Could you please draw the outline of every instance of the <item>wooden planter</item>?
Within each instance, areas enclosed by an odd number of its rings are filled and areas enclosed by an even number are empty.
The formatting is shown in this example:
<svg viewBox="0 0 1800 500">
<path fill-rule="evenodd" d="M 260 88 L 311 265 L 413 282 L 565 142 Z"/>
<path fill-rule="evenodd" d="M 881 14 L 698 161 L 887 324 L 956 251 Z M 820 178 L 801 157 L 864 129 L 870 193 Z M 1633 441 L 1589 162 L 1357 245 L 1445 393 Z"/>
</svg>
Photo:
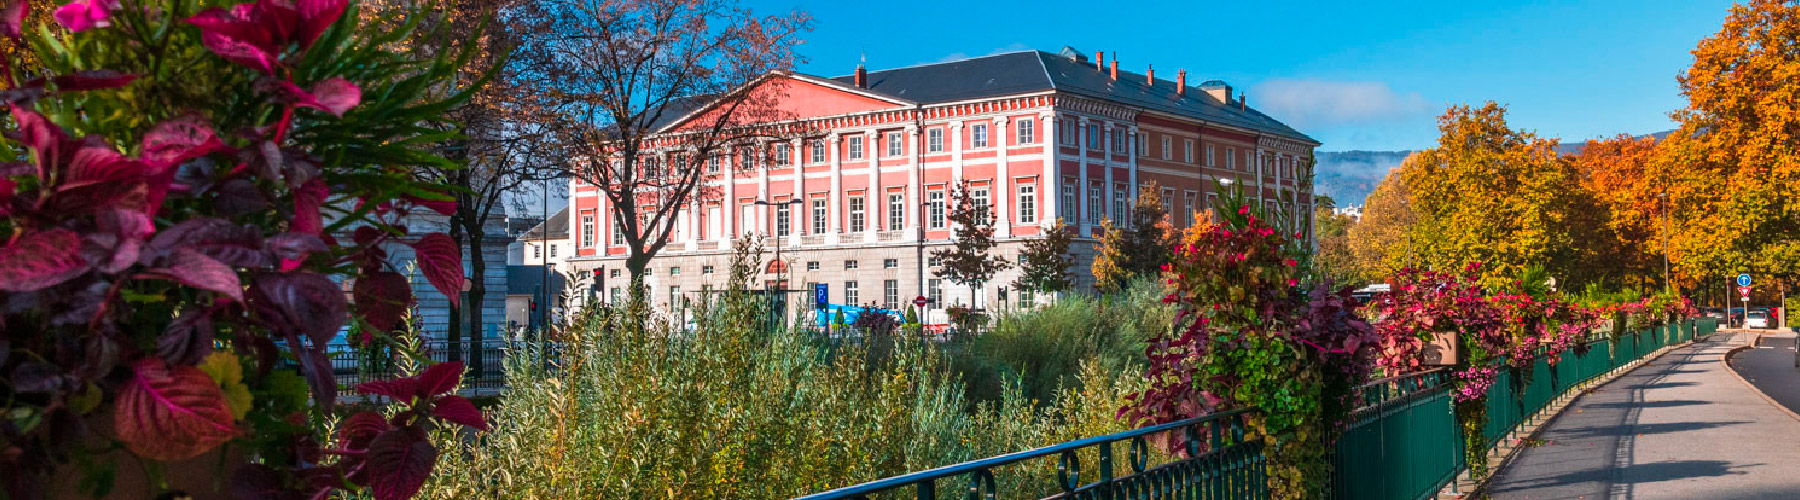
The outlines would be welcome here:
<svg viewBox="0 0 1800 500">
<path fill-rule="evenodd" d="M 1428 341 L 1422 346 L 1421 355 L 1421 364 L 1425 366 L 1455 366 L 1461 361 L 1460 345 L 1454 332 L 1438 332 L 1432 341 Z"/>
</svg>

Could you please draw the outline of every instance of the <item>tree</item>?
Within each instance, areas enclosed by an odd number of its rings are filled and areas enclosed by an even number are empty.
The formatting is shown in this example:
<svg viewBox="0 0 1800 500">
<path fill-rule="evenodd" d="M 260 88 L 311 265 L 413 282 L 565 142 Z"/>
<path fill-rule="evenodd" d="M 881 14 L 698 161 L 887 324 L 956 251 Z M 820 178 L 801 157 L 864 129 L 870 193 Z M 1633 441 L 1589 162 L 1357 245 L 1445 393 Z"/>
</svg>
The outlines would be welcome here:
<svg viewBox="0 0 1800 500">
<path fill-rule="evenodd" d="M 1368 280 L 1368 275 L 1358 268 L 1351 250 L 1348 232 L 1358 222 L 1349 215 L 1335 213 L 1333 204 L 1324 203 L 1329 198 L 1321 197 L 1321 202 L 1315 210 L 1315 234 L 1319 245 L 1312 261 L 1315 267 L 1322 276 L 1330 278 L 1334 283 L 1341 285 L 1360 282 Z"/>
<path fill-rule="evenodd" d="M 1409 196 L 1401 170 L 1413 158 L 1409 156 L 1401 167 L 1389 172 L 1366 199 L 1361 221 L 1347 229 L 1346 236 L 1354 266 L 1372 278 L 1389 275 L 1414 264 L 1411 232 L 1417 218 L 1408 201 Z"/>
<path fill-rule="evenodd" d="M 1652 163 L 1650 174 L 1667 183 L 1672 208 L 1671 257 L 1677 271 L 1690 279 L 1734 273 L 1751 265 L 1763 246 L 1795 238 L 1800 226 L 1800 202 L 1800 114 L 1793 103 L 1800 102 L 1800 86 L 1793 84 L 1794 75 L 1800 72 L 1800 52 L 1794 44 L 1800 33 L 1800 5 L 1781 0 L 1748 0 L 1733 6 L 1718 33 L 1700 41 L 1693 52 L 1694 64 L 1677 78 L 1688 106 L 1671 114 L 1680 125 L 1665 141 Z"/>
<path fill-rule="evenodd" d="M 972 302 L 976 298 L 980 287 L 1009 265 L 1005 259 L 991 254 L 992 250 L 997 244 L 994 238 L 994 216 L 992 207 L 974 200 L 967 180 L 962 180 L 953 194 L 954 205 L 947 217 L 953 226 L 953 243 L 950 247 L 931 251 L 931 256 L 941 262 L 937 275 L 954 283 L 970 287 Z"/>
<path fill-rule="evenodd" d="M 1585 229 L 1577 233 L 1577 260 L 1591 277 L 1613 289 L 1648 289 L 1652 284 L 1660 283 L 1663 227 L 1669 204 L 1665 196 L 1667 185 L 1663 180 L 1647 173 L 1658 142 L 1652 137 L 1638 137 L 1622 134 L 1613 138 L 1588 141 L 1580 153 L 1568 158 L 1578 173 L 1584 196 L 1591 197 L 1597 210 L 1572 214 L 1583 222 L 1574 225 Z"/>
<path fill-rule="evenodd" d="M 1027 240 L 1021 253 L 1020 275 L 1012 285 L 1015 289 L 1052 293 L 1065 291 L 1072 287 L 1073 274 L 1068 271 L 1076 263 L 1069 251 L 1073 236 L 1060 218 L 1053 225 L 1045 229 L 1043 237 Z"/>
<path fill-rule="evenodd" d="M 779 86 L 754 84 L 801 61 L 794 51 L 801 33 L 810 30 L 810 17 L 800 11 L 760 17 L 734 0 L 534 0 L 520 9 L 531 37 L 518 53 L 527 81 L 547 89 L 568 105 L 561 113 L 559 136 L 565 146 L 563 168 L 581 183 L 598 187 L 620 224 L 628 254 L 625 262 L 633 280 L 632 301 L 643 301 L 641 282 L 650 261 L 670 240 L 680 211 L 712 195 L 705 182 L 722 174 L 705 169 L 708 158 L 743 153 L 762 157 L 758 141 L 791 136 L 800 132 L 780 123 L 791 116 L 777 106 L 784 95 Z M 681 152 L 660 154 L 678 146 Z"/>
<path fill-rule="evenodd" d="M 1116 226 L 1109 218 L 1103 220 L 1098 255 L 1091 268 L 1096 278 L 1095 288 L 1104 291 L 1117 290 L 1131 279 L 1154 275 L 1160 272 L 1163 265 L 1169 262 L 1173 244 L 1178 235 L 1168 220 L 1157 183 L 1152 182 L 1141 187 L 1138 197 L 1129 216 L 1130 225 L 1126 227 Z"/>
</svg>

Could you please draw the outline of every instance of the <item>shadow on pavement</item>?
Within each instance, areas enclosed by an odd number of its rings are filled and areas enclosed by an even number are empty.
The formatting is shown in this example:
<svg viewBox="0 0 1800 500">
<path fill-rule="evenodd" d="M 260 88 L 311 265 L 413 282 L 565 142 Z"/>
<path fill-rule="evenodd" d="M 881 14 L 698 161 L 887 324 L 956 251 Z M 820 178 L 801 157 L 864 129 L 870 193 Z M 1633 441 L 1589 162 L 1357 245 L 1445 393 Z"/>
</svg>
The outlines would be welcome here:
<svg viewBox="0 0 1800 500">
<path fill-rule="evenodd" d="M 1682 460 L 1630 466 L 1619 469 L 1586 469 L 1559 475 L 1513 482 L 1489 492 L 1497 494 L 1588 483 L 1600 483 L 1616 485 L 1625 485 L 1708 477 L 1716 477 L 1747 474 L 1738 469 L 1759 466 L 1763 464 L 1738 464 L 1717 460 Z M 1614 481 L 1620 477 L 1630 477 L 1636 479 L 1625 481 Z"/>
<path fill-rule="evenodd" d="M 1705 405 L 1713 403 L 1704 401 L 1690 400 L 1668 400 L 1666 401 L 1616 402 L 1609 402 L 1595 403 L 1587 406 L 1602 408 L 1660 408 Z"/>
</svg>

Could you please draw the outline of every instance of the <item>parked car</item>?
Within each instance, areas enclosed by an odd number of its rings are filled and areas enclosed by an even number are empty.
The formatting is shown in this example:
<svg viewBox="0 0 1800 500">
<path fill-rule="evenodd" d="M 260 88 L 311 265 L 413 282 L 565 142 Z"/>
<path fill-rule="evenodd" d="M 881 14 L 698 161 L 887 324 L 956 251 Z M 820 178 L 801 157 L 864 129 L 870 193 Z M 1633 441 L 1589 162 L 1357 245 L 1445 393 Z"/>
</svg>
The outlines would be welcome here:
<svg viewBox="0 0 1800 500">
<path fill-rule="evenodd" d="M 1722 308 L 1705 308 L 1704 313 L 1705 317 L 1717 319 L 1723 321 L 1727 316 Z"/>
<path fill-rule="evenodd" d="M 1765 329 L 1770 327 L 1769 314 L 1765 311 L 1757 311 L 1753 310 L 1748 312 L 1745 317 L 1744 328 L 1750 328 Z"/>
</svg>

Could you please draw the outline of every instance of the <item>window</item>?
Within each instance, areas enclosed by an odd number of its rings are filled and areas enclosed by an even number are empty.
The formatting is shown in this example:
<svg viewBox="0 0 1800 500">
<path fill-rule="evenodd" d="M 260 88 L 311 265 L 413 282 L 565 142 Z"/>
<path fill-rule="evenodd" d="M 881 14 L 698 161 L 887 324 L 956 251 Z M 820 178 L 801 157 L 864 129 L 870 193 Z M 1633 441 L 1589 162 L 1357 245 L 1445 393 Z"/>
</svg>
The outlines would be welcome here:
<svg viewBox="0 0 1800 500">
<path fill-rule="evenodd" d="M 854 305 L 859 303 L 859 296 L 858 281 L 846 281 L 844 284 L 844 305 Z"/>
<path fill-rule="evenodd" d="M 706 169 L 709 174 L 715 174 L 720 173 L 720 157 L 715 154 L 708 156 L 706 163 Z"/>
<path fill-rule="evenodd" d="M 791 205 L 784 202 L 776 205 L 776 236 L 783 237 L 787 236 L 791 234 Z"/>
<path fill-rule="evenodd" d="M 898 268 L 899 259 L 884 259 L 883 264 L 883 268 L 891 269 Z"/>
<path fill-rule="evenodd" d="M 899 281 L 890 279 L 883 282 L 883 300 L 882 307 L 888 309 L 896 309 L 899 305 Z"/>
<path fill-rule="evenodd" d="M 822 163 L 826 161 L 826 143 L 822 140 L 815 140 L 811 142 L 811 153 L 810 162 L 815 163 Z"/>
<path fill-rule="evenodd" d="M 936 268 L 941 266 L 942 262 L 941 258 L 936 256 L 932 256 L 928 258 L 928 267 Z"/>
<path fill-rule="evenodd" d="M 1162 159 L 1167 160 L 1172 160 L 1172 138 L 1166 135 L 1162 137 L 1161 145 L 1162 151 Z"/>
<path fill-rule="evenodd" d="M 1126 151 L 1126 135 L 1123 131 L 1123 129 L 1114 128 L 1110 130 L 1111 142 L 1110 140 L 1113 153 L 1122 153 Z"/>
<path fill-rule="evenodd" d="M 681 274 L 681 267 L 670 267 L 669 272 L 670 276 L 677 276 Z"/>
<path fill-rule="evenodd" d="M 1113 208 L 1112 215 L 1116 221 L 1124 222 L 1130 219 L 1129 213 L 1129 205 L 1130 201 L 1127 195 L 1126 183 L 1115 183 L 1113 193 Z"/>
<path fill-rule="evenodd" d="M 557 245 L 552 244 L 549 245 L 549 249 L 548 253 L 549 257 L 554 258 L 557 256 Z"/>
<path fill-rule="evenodd" d="M 928 280 L 927 295 L 929 304 L 937 308 L 942 308 L 943 297 L 942 288 L 942 279 L 933 278 Z"/>
<path fill-rule="evenodd" d="M 1023 184 L 1018 186 L 1018 214 L 1017 219 L 1019 223 L 1024 224 L 1036 223 L 1036 209 L 1035 184 Z"/>
<path fill-rule="evenodd" d="M 826 232 L 827 214 L 827 200 L 822 198 L 816 198 L 812 200 L 812 234 L 822 234 Z"/>
<path fill-rule="evenodd" d="M 853 260 L 845 260 L 844 263 L 844 269 L 848 270 L 859 269 L 859 261 Z"/>
<path fill-rule="evenodd" d="M 740 215 L 737 222 L 741 236 L 749 236 L 754 234 L 758 228 L 754 227 L 755 215 L 755 205 L 748 203 L 740 204 Z"/>
<path fill-rule="evenodd" d="M 534 245 L 527 245 L 531 247 L 534 260 L 535 259 L 541 259 L 543 251 L 542 246 L 533 244 Z"/>
<path fill-rule="evenodd" d="M 971 127 L 971 148 L 985 148 L 989 146 L 988 137 L 988 126 L 985 124 L 976 124 Z"/>
<path fill-rule="evenodd" d="M 740 152 L 740 158 L 738 163 L 736 166 L 738 170 L 747 170 L 753 168 L 756 163 L 755 152 L 749 148 L 743 148 Z"/>
<path fill-rule="evenodd" d="M 1194 153 L 1193 149 L 1194 143 L 1191 139 L 1189 140 L 1184 140 L 1183 149 L 1184 156 L 1183 157 L 1183 162 L 1192 164 L 1194 161 Z"/>
<path fill-rule="evenodd" d="M 811 271 L 816 271 L 820 269 L 820 263 L 817 261 L 808 261 L 806 264 L 806 270 Z M 807 288 L 811 288 L 810 286 Z"/>
<path fill-rule="evenodd" d="M 621 289 L 618 287 L 613 287 L 609 289 L 609 295 L 610 299 L 609 302 L 615 304 L 620 303 L 621 299 Z"/>
<path fill-rule="evenodd" d="M 702 267 L 702 274 L 710 274 L 714 273 L 714 266 L 707 265 Z"/>
<path fill-rule="evenodd" d="M 1227 147 L 1226 150 L 1226 161 L 1225 168 L 1234 170 L 1236 169 L 1235 162 L 1236 155 L 1235 154 L 1235 149 Z"/>
<path fill-rule="evenodd" d="M 904 224 L 904 212 L 905 208 L 904 195 L 899 193 L 890 193 L 888 196 L 888 224 L 887 229 L 891 231 L 900 230 Z"/>
<path fill-rule="evenodd" d="M 1077 144 L 1077 140 L 1076 136 L 1077 132 L 1076 124 L 1071 120 L 1065 120 L 1058 125 L 1059 141 L 1065 145 L 1073 145 Z"/>
<path fill-rule="evenodd" d="M 848 144 L 848 158 L 852 160 L 858 160 L 863 159 L 863 137 L 859 135 L 849 137 Z"/>
<path fill-rule="evenodd" d="M 774 164 L 778 166 L 787 166 L 791 164 L 792 154 L 790 146 L 784 143 L 779 143 L 774 146 Z"/>
<path fill-rule="evenodd" d="M 1104 218 L 1102 213 L 1104 209 L 1104 187 L 1102 182 L 1090 182 L 1089 191 L 1089 197 L 1087 205 L 1088 211 L 1087 220 L 1097 222 Z"/>
<path fill-rule="evenodd" d="M 668 303 L 671 307 L 675 307 L 679 302 L 681 297 L 679 285 L 671 285 L 669 289 Z"/>
<path fill-rule="evenodd" d="M 927 130 L 927 152 L 941 152 L 944 150 L 943 141 L 943 128 L 932 128 Z"/>
<path fill-rule="evenodd" d="M 1035 306 L 1035 292 L 1028 288 L 1021 288 L 1017 290 L 1018 306 L 1021 309 L 1029 309 Z"/>
<path fill-rule="evenodd" d="M 1017 144 L 1035 144 L 1035 121 L 1031 119 L 1021 119 L 1017 121 Z"/>
<path fill-rule="evenodd" d="M 1215 155 L 1215 148 L 1213 144 L 1205 144 L 1205 162 L 1206 166 L 1211 167 L 1216 166 Z"/>
<path fill-rule="evenodd" d="M 621 270 L 616 268 L 609 270 L 609 276 L 612 278 L 621 278 Z"/>
<path fill-rule="evenodd" d="M 581 247 L 591 247 L 595 246 L 597 229 L 595 215 L 590 212 L 582 214 L 581 239 Z"/>
<path fill-rule="evenodd" d="M 865 198 L 861 196 L 849 197 L 849 232 L 861 232 L 865 230 Z"/>
<path fill-rule="evenodd" d="M 1065 178 L 1060 187 L 1061 192 L 1060 211 L 1060 217 L 1067 223 L 1074 224 L 1077 218 L 1078 200 L 1078 187 L 1073 180 Z"/>
<path fill-rule="evenodd" d="M 1183 196 L 1184 206 L 1186 209 L 1183 214 L 1183 223 L 1185 227 L 1192 227 L 1195 223 L 1195 213 L 1202 208 L 1196 205 L 1197 201 L 1197 194 L 1193 191 L 1185 191 Z"/>
<path fill-rule="evenodd" d="M 990 195 L 987 187 L 979 187 L 970 189 L 970 196 L 976 208 L 977 220 L 985 220 L 990 217 L 991 209 Z"/>
<path fill-rule="evenodd" d="M 904 155 L 904 145 L 901 132 L 891 132 L 886 135 L 887 156 L 892 157 L 898 157 Z"/>
<path fill-rule="evenodd" d="M 1148 152 L 1148 147 L 1147 134 L 1139 134 L 1133 135 L 1126 132 L 1126 138 L 1135 140 L 1131 141 L 1135 144 L 1135 149 L 1137 156 L 1147 156 Z M 1125 133 L 1121 131 L 1115 133 Z M 1165 154 L 1165 160 L 1167 157 Z"/>
<path fill-rule="evenodd" d="M 1086 144 L 1087 149 L 1092 150 L 1096 150 L 1101 147 L 1100 136 L 1100 128 L 1098 124 L 1090 124 L 1087 128 L 1086 133 L 1087 137 Z"/>
<path fill-rule="evenodd" d="M 930 191 L 928 195 L 928 221 L 930 229 L 942 229 L 945 225 L 945 194 L 943 190 L 939 189 Z"/>
</svg>

